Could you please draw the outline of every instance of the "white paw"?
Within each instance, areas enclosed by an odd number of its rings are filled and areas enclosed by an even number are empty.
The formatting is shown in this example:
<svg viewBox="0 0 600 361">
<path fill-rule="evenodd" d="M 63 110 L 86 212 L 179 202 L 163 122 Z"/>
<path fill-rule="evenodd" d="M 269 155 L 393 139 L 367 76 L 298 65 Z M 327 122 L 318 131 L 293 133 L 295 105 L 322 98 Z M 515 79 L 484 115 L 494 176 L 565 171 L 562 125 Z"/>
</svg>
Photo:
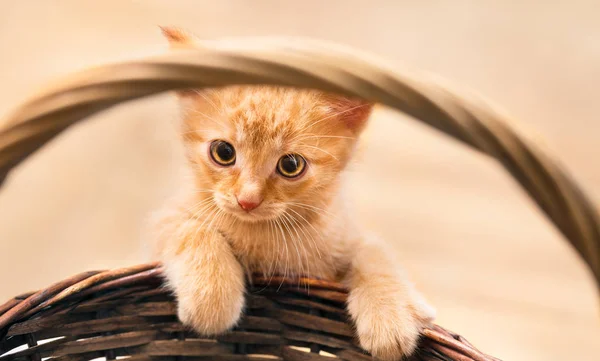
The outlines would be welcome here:
<svg viewBox="0 0 600 361">
<path fill-rule="evenodd" d="M 233 328 L 239 321 L 242 314 L 244 303 L 243 295 L 236 297 L 228 297 L 224 300 L 217 297 L 203 302 L 195 302 L 183 299 L 179 300 L 178 305 L 178 316 L 182 323 L 192 328 L 200 334 L 208 336 L 221 334 Z"/>
<path fill-rule="evenodd" d="M 356 314 L 356 327 L 360 346 L 377 358 L 386 361 L 397 361 L 412 354 L 415 350 L 422 330 L 431 325 L 436 312 L 428 305 L 420 302 L 419 304 L 411 303 L 402 304 L 398 302 L 391 302 L 391 304 L 370 307 L 360 310 Z"/>
</svg>

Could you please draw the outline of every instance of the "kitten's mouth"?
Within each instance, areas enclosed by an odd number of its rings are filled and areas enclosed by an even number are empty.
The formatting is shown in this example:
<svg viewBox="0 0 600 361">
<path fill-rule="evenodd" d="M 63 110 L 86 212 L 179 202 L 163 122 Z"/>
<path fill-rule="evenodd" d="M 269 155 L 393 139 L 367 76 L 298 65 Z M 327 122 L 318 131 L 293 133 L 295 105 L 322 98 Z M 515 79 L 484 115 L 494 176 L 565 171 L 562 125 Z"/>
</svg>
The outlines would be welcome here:
<svg viewBox="0 0 600 361">
<path fill-rule="evenodd" d="M 268 205 L 262 204 L 258 207 L 249 211 L 244 210 L 240 207 L 227 204 L 226 206 L 218 206 L 224 211 L 240 220 L 247 222 L 253 223 L 255 222 L 266 221 L 277 218 L 279 216 L 279 212 L 275 209 Z"/>
</svg>

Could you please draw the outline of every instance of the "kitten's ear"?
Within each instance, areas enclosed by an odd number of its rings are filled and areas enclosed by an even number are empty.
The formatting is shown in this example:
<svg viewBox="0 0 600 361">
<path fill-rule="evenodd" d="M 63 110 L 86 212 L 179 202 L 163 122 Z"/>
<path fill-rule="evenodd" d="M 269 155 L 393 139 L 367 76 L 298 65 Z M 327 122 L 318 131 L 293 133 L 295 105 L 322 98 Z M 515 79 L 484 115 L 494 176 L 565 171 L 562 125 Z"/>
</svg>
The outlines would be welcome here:
<svg viewBox="0 0 600 361">
<path fill-rule="evenodd" d="M 167 39 L 169 43 L 171 48 L 188 48 L 192 46 L 194 42 L 194 36 L 182 29 L 176 27 L 166 26 L 159 26 L 162 32 L 163 36 Z"/>
<path fill-rule="evenodd" d="M 355 134 L 359 134 L 365 127 L 374 107 L 374 104 L 368 101 L 358 98 L 353 98 L 335 95 L 326 95 L 326 99 L 334 114 L 338 114 L 338 118 Z"/>
<path fill-rule="evenodd" d="M 190 33 L 180 28 L 168 26 L 159 26 L 163 35 L 168 41 L 171 49 L 190 49 L 194 47 L 195 37 Z M 184 106 L 188 107 L 193 104 L 193 100 L 197 98 L 198 92 L 194 90 L 179 90 L 175 92 Z"/>
</svg>

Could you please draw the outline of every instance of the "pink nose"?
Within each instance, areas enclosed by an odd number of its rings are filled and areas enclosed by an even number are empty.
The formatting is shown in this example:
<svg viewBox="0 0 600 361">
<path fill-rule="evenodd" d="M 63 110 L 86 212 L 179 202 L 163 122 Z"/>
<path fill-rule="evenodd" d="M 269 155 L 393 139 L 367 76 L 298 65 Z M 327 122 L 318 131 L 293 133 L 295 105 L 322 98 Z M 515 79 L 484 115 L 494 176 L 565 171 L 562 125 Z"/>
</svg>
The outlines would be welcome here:
<svg viewBox="0 0 600 361">
<path fill-rule="evenodd" d="M 248 200 L 244 199 L 238 199 L 238 203 L 240 207 L 244 210 L 248 212 L 256 208 L 260 205 L 261 201 Z"/>
</svg>

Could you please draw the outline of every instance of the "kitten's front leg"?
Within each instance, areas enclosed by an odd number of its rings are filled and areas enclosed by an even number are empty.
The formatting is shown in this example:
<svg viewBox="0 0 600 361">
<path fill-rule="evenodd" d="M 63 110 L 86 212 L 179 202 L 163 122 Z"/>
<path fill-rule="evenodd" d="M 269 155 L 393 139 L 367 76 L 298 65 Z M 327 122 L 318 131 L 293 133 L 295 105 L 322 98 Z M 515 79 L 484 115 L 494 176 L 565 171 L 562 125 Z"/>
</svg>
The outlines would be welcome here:
<svg viewBox="0 0 600 361">
<path fill-rule="evenodd" d="M 225 332 L 233 327 L 239 320 L 243 309 L 245 287 L 244 274 L 241 266 L 233 254 L 229 244 L 219 233 L 198 231 L 198 221 L 188 220 L 183 226 L 179 225 L 179 232 L 174 233 L 164 246 L 162 254 L 169 284 L 175 292 L 178 303 L 178 315 L 181 321 L 203 335 L 213 335 Z"/>
<path fill-rule="evenodd" d="M 404 277 L 400 268 L 385 249 L 384 244 L 372 236 L 364 240 L 355 251 L 350 271 L 345 279 L 347 285 L 350 289 L 348 301 L 348 310 L 355 323 L 360 343 L 362 347 L 373 355 L 384 360 L 398 360 L 411 354 L 416 348 L 420 332 L 425 327 L 429 326 L 435 317 L 435 310 L 428 305 L 422 297 Z"/>
</svg>

